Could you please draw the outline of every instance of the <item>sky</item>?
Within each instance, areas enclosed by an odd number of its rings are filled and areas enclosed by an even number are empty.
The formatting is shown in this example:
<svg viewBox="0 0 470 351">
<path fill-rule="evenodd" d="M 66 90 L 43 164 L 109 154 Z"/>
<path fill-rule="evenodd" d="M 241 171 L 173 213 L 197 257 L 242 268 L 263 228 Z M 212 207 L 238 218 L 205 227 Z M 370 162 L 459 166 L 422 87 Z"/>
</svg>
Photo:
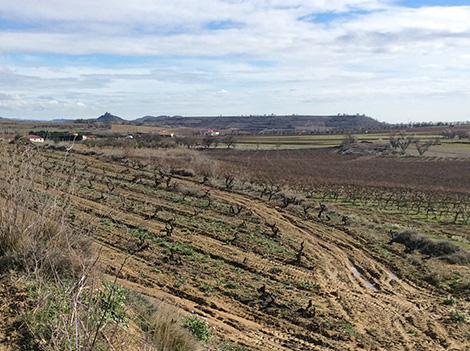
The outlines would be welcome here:
<svg viewBox="0 0 470 351">
<path fill-rule="evenodd" d="M 106 111 L 130 120 L 148 115 L 259 115 L 308 114 L 315 115 L 364 114 L 384 122 L 470 121 L 470 1 L 402 0 L 93 0 L 0 0 L 0 116 L 9 118 L 52 119 L 97 117 Z"/>
</svg>

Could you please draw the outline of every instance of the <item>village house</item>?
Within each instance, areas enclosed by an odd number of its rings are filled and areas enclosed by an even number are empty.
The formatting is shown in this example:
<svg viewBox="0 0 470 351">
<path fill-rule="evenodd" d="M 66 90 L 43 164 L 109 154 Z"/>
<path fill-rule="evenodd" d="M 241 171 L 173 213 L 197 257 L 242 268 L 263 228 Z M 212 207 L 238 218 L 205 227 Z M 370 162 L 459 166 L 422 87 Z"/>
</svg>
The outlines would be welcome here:
<svg viewBox="0 0 470 351">
<path fill-rule="evenodd" d="M 26 136 L 31 142 L 38 143 L 44 143 L 44 138 L 40 137 L 42 136 L 33 135 L 35 134 L 30 134 Z"/>
<path fill-rule="evenodd" d="M 205 133 L 205 136 L 216 136 L 220 134 L 218 131 L 211 130 L 207 130 Z"/>
</svg>

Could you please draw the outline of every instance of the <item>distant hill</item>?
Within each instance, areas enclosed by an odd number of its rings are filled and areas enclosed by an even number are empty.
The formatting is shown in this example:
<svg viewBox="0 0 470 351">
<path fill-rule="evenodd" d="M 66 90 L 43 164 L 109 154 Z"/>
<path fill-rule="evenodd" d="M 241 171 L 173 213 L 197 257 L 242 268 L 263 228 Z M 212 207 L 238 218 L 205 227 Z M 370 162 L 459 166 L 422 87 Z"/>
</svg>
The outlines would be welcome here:
<svg viewBox="0 0 470 351">
<path fill-rule="evenodd" d="M 154 116 L 145 116 L 134 120 L 133 122 L 154 123 L 154 120 L 157 119 L 171 118 L 171 116 L 165 115 L 161 115 L 156 117 Z"/>
<path fill-rule="evenodd" d="M 130 123 L 139 123 L 171 127 L 186 127 L 204 129 L 235 129 L 241 132 L 250 133 L 271 133 L 304 131 L 349 130 L 368 130 L 386 128 L 388 124 L 380 122 L 370 117 L 362 115 L 345 115 L 325 116 L 293 115 L 276 116 L 273 115 L 269 116 L 238 116 L 216 117 L 205 117 L 157 116 L 159 117 L 148 116 L 142 117 Z"/>
<path fill-rule="evenodd" d="M 108 123 L 119 123 L 124 122 L 126 121 L 122 118 L 118 116 L 112 115 L 111 113 L 107 112 L 96 119 L 97 122 Z"/>
<path fill-rule="evenodd" d="M 127 123 L 129 122 L 120 117 L 112 114 L 108 112 L 105 113 L 97 118 L 83 119 L 78 119 L 73 122 L 79 123 L 98 122 L 104 123 L 115 124 Z"/>
</svg>

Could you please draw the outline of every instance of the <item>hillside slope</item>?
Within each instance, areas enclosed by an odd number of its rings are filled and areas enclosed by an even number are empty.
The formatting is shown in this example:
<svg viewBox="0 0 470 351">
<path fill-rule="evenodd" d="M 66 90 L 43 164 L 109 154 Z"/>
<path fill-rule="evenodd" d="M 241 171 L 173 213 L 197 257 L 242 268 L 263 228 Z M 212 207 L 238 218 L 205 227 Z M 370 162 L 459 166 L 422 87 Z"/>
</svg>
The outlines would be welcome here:
<svg viewBox="0 0 470 351">
<path fill-rule="evenodd" d="M 86 183 L 85 178 L 92 179 L 93 188 L 82 187 L 75 200 L 77 221 L 91 221 L 96 226 L 95 238 L 102 251 L 101 262 L 103 269 L 111 275 L 118 271 L 125 258 L 129 257 L 120 275 L 121 283 L 146 295 L 171 301 L 189 311 L 205 315 L 220 337 L 260 350 L 319 350 L 323 349 L 354 350 L 363 347 L 376 350 L 465 350 L 469 343 L 464 331 L 469 332 L 468 326 L 449 323 L 448 317 L 454 307 L 441 305 L 445 297 L 424 283 L 419 286 L 406 278 L 407 264 L 397 258 L 389 262 L 367 247 L 367 241 L 352 229 L 300 217 L 257 198 L 201 184 L 196 179 L 173 176 L 166 185 L 156 183 L 153 168 L 141 164 L 109 162 L 107 158 L 96 159 L 77 154 L 73 161 L 78 172 L 84 172 L 82 183 Z M 304 248 L 299 263 L 298 252 L 302 242 Z M 277 235 L 269 228 L 273 224 L 279 229 Z M 59 156 L 50 153 L 51 162 Z"/>
<path fill-rule="evenodd" d="M 455 307 L 442 304 L 447 295 L 426 284 L 412 279 L 409 264 L 400 257 L 400 245 L 391 246 L 387 256 L 374 249 L 354 225 L 342 225 L 340 221 L 319 219 L 316 215 L 303 216 L 292 209 L 283 209 L 256 196 L 224 189 L 223 183 L 208 185 L 201 178 L 188 174 L 184 176 L 169 173 L 161 166 L 137 162 L 118 157 L 77 153 L 68 156 L 59 151 L 46 150 L 37 166 L 55 173 L 47 181 L 74 181 L 78 189 L 73 196 L 73 223 L 77 226 L 88 226 L 94 237 L 102 271 L 111 278 L 118 275 L 118 283 L 156 300 L 161 300 L 206 317 L 218 337 L 256 350 L 468 350 L 468 324 L 451 322 L 450 317 L 455 310 L 468 310 L 470 304 L 462 298 Z"/>
<path fill-rule="evenodd" d="M 255 133 L 277 131 L 286 131 L 291 132 L 297 129 L 314 131 L 319 130 L 363 130 L 384 128 L 387 124 L 376 121 L 372 118 L 365 116 L 354 115 L 342 116 L 319 116 L 297 115 L 289 116 L 235 116 L 213 117 L 176 117 L 164 116 L 155 117 L 147 116 L 133 122 L 172 127 L 187 127 L 205 129 L 234 129 L 248 133 Z"/>
</svg>

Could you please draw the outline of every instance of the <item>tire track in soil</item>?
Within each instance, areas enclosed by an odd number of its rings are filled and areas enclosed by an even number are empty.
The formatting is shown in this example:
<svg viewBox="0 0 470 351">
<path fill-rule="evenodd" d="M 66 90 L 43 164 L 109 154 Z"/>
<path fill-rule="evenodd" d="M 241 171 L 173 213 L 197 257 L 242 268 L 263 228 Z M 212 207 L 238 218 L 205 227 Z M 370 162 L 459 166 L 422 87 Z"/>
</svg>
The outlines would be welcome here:
<svg viewBox="0 0 470 351">
<path fill-rule="evenodd" d="M 332 292 L 330 287 L 335 287 L 334 292 L 341 299 L 351 303 L 337 303 L 335 298 L 332 302 L 332 306 L 338 314 L 349 315 L 342 307 L 346 304 L 355 306 L 352 316 L 356 314 L 363 315 L 360 311 L 369 312 L 371 308 L 380 314 L 373 319 L 381 324 L 392 316 L 392 324 L 385 322 L 385 327 L 394 328 L 400 340 L 404 343 L 405 349 L 412 349 L 417 346 L 417 342 L 410 340 L 409 330 L 416 328 L 425 335 L 431 325 L 441 317 L 429 311 L 429 307 L 434 304 L 428 300 L 435 300 L 434 296 L 423 289 L 418 288 L 403 281 L 390 279 L 389 269 L 377 262 L 365 252 L 354 247 L 345 233 L 340 233 L 336 230 L 326 233 L 317 225 L 290 218 L 283 222 L 281 218 L 286 216 L 283 212 L 281 216 L 274 208 L 263 209 L 264 204 L 259 204 L 259 200 L 250 203 L 250 209 L 259 216 L 276 222 L 281 230 L 289 233 L 289 237 L 304 241 L 309 244 L 305 250 L 306 255 L 315 256 L 318 262 L 328 262 L 327 266 L 334 267 L 338 271 L 346 271 L 353 265 L 347 257 L 354 257 L 356 262 L 374 272 L 375 279 L 379 282 L 380 289 L 376 292 L 370 292 L 368 287 L 358 283 L 355 277 L 346 282 L 342 279 L 338 279 L 338 274 L 322 275 L 328 279 L 320 279 L 316 282 L 328 293 Z M 443 350 L 442 346 L 429 338 L 425 337 L 419 343 L 423 342 L 436 350 Z M 318 246 L 328 248 L 326 254 L 313 249 Z M 238 198 L 233 195 L 232 200 L 242 201 L 247 205 L 247 198 Z M 420 296 L 419 302 L 409 302 L 409 298 Z M 381 293 L 385 289 L 391 293 Z M 339 247 L 347 248 L 348 253 Z M 301 225 L 291 224 L 299 221 Z M 345 290 L 347 294 L 337 293 Z M 363 321 L 364 317 L 356 319 Z"/>
</svg>

